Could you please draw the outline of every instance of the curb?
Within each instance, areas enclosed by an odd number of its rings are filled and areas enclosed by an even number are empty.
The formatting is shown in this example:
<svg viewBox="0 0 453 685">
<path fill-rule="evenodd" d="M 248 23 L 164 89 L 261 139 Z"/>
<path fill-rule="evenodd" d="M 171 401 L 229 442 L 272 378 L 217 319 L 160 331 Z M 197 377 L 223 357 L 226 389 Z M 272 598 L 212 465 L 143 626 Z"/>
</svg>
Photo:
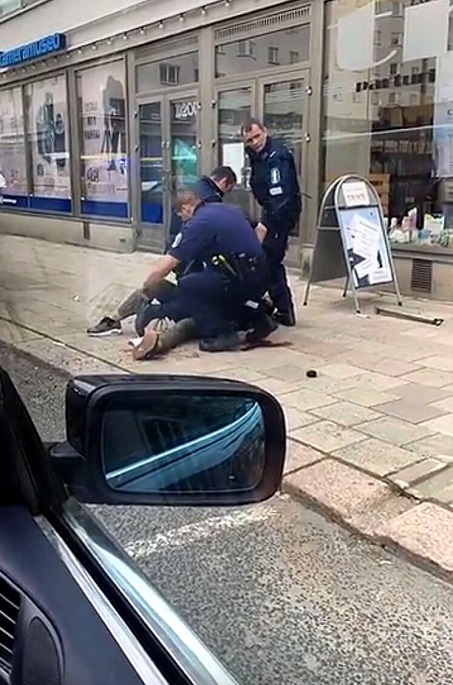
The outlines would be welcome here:
<svg viewBox="0 0 453 685">
<path fill-rule="evenodd" d="M 395 486 L 391 486 L 384 480 L 368 474 L 352 466 L 320 453 L 320 459 L 286 474 L 283 479 L 281 491 L 311 509 L 365 540 L 402 556 L 415 565 L 449 582 L 453 582 L 453 511 L 437 503 L 417 500 Z M 294 441 L 288 439 L 289 450 Z M 350 496 L 344 497 L 345 491 Z"/>
<path fill-rule="evenodd" d="M 288 438 L 287 461 L 293 451 L 306 452 L 302 456 L 298 454 L 290 471 L 284 473 L 280 491 L 368 542 L 378 545 L 402 556 L 415 565 L 449 582 L 453 582 L 453 512 L 435 503 L 418 501 L 393 484 L 364 472 L 329 455 L 315 450 L 308 445 Z M 132 372 L 95 355 L 88 354 L 74 347 L 65 345 L 65 350 L 74 356 L 66 368 L 9 342 L 0 339 L 0 347 L 33 363 L 37 363 L 68 380 L 76 373 L 81 373 L 80 369 L 71 369 L 75 360 L 100 363 L 111 368 L 112 373 L 134 374 Z M 38 336 L 37 340 L 46 341 L 58 344 L 59 340 L 32 330 Z M 425 517 L 430 525 L 424 525 Z M 16 324 L 16 328 L 25 328 Z M 350 493 L 346 498 L 343 493 Z"/>
</svg>

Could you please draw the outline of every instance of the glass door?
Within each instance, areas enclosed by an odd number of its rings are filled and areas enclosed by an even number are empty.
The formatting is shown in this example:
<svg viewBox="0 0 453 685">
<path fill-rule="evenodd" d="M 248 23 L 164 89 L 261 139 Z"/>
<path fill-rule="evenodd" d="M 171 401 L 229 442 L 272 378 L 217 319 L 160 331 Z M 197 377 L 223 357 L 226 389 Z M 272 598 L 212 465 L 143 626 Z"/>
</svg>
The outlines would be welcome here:
<svg viewBox="0 0 453 685">
<path fill-rule="evenodd" d="M 199 131 L 198 122 L 199 105 L 196 93 L 189 93 L 176 97 L 164 97 L 151 101 L 140 103 L 138 107 L 138 124 L 139 212 L 140 236 L 139 243 L 141 247 L 162 250 L 166 242 L 172 222 L 178 221 L 172 207 L 173 196 L 181 187 L 192 184 L 197 180 L 199 171 Z"/>
<path fill-rule="evenodd" d="M 169 140 L 168 147 L 169 151 L 170 173 L 169 177 L 170 191 L 173 194 L 183 187 L 195 183 L 199 174 L 199 103 L 196 93 L 190 93 L 176 98 L 172 98 L 168 101 L 169 115 Z"/>
<path fill-rule="evenodd" d="M 255 88 L 251 85 L 232 87 L 218 92 L 216 97 L 217 119 L 217 133 L 216 137 L 217 153 L 217 164 L 231 166 L 234 170 L 238 179 L 237 187 L 227 196 L 226 201 L 239 205 L 248 213 L 253 213 L 253 197 L 249 185 L 250 171 L 240 134 L 241 125 L 254 114 L 255 106 Z"/>
<path fill-rule="evenodd" d="M 306 148 L 310 140 L 308 124 L 308 102 L 310 90 L 308 71 L 298 71 L 293 78 L 284 80 L 260 79 L 260 100 L 261 110 L 259 116 L 272 136 L 282 141 L 293 152 L 301 190 L 303 192 L 306 176 Z M 292 237 L 297 239 L 296 243 L 298 251 L 299 245 L 299 236 L 300 226 L 296 226 L 292 233 Z"/>
<path fill-rule="evenodd" d="M 165 153 L 164 113 L 164 104 L 163 99 L 139 104 L 138 110 L 138 169 L 139 175 L 138 182 L 140 237 L 140 246 L 160 249 L 164 243 L 166 214 L 168 175 L 168 166 Z"/>
</svg>

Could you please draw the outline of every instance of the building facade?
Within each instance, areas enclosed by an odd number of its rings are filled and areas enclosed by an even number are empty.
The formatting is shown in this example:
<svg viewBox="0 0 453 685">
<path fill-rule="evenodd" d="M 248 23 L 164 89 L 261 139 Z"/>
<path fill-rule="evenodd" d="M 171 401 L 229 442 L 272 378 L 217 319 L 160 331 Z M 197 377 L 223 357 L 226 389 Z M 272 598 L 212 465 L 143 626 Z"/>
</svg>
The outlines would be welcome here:
<svg viewBox="0 0 453 685">
<path fill-rule="evenodd" d="M 450 50 L 450 0 L 323 0 L 280 2 L 273 0 L 118 0 L 76 0 L 0 0 L 0 181 L 0 227 L 2 231 L 116 250 L 162 249 L 170 223 L 172 195 L 176 189 L 219 164 L 233 165 L 240 181 L 232 199 L 253 214 L 257 212 L 249 187 L 249 171 L 238 131 L 245 117 L 256 116 L 293 151 L 305 198 L 303 218 L 291 239 L 288 261 L 306 272 L 315 235 L 319 201 L 328 182 L 342 174 L 354 171 L 370 179 L 381 197 L 403 291 L 450 299 L 453 289 L 453 59 Z"/>
</svg>

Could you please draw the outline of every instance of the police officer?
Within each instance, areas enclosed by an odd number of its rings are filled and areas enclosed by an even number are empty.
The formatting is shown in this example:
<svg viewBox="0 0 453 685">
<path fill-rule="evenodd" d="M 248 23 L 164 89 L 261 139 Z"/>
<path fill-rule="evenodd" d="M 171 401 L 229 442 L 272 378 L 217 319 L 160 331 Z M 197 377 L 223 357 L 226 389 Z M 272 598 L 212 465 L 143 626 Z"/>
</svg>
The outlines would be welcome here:
<svg viewBox="0 0 453 685">
<path fill-rule="evenodd" d="M 251 118 L 242 125 L 241 134 L 250 160 L 251 170 L 250 184 L 255 198 L 262 209 L 262 223 L 268 229 L 263 245 L 268 265 L 268 291 L 275 309 L 274 317 L 277 322 L 287 326 L 294 326 L 296 322 L 294 306 L 283 262 L 286 253 L 290 231 L 297 225 L 301 212 L 301 195 L 293 156 L 283 144 L 270 137 L 262 123 L 257 119 Z"/>
<path fill-rule="evenodd" d="M 88 328 L 87 333 L 92 337 L 101 337 L 115 334 L 121 334 L 122 330 L 121 322 L 129 317 L 137 315 L 136 327 L 138 335 L 143 335 L 145 325 L 148 321 L 152 309 L 147 313 L 148 306 L 154 298 L 165 304 L 173 300 L 175 296 L 174 286 L 169 280 L 161 283 L 158 289 L 144 293 L 141 287 L 135 290 L 118 306 L 117 310 L 108 315 L 102 317 L 97 324 Z M 229 193 L 235 186 L 238 180 L 234 171 L 230 166 L 219 166 L 213 170 L 209 176 L 202 176 L 194 185 L 194 191 L 201 200 L 206 203 L 223 201 L 225 194 Z M 172 208 L 169 236 L 166 244 L 165 251 L 169 249 L 175 238 L 182 228 L 182 219 Z M 178 277 L 189 269 L 197 268 L 196 264 L 187 265 L 181 264 L 176 275 Z"/>
<path fill-rule="evenodd" d="M 216 352 L 239 349 L 240 339 L 235 321 L 238 311 L 250 304 L 251 318 L 256 310 L 258 318 L 259 303 L 266 289 L 266 260 L 260 242 L 241 209 L 232 205 L 204 202 L 191 190 L 179 191 L 175 201 L 175 209 L 184 223 L 184 229 L 175 238 L 167 254 L 163 256 L 149 275 L 143 287 L 147 290 L 154 287 L 182 263 L 201 262 L 205 265 L 203 270 L 191 272 L 179 279 L 178 288 L 179 294 L 178 298 L 181 314 L 195 321 L 199 338 L 199 346 L 202 351 Z"/>
</svg>

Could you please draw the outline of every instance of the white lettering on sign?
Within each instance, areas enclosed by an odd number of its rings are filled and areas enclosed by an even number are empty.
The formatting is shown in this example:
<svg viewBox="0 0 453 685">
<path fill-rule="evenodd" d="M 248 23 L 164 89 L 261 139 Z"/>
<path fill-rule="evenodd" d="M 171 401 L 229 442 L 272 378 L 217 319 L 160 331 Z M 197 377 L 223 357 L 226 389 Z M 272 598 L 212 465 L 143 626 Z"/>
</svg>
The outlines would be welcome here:
<svg viewBox="0 0 453 685">
<path fill-rule="evenodd" d="M 186 119 L 194 117 L 196 118 L 198 110 L 198 101 L 186 101 L 184 102 L 179 102 L 175 103 L 175 118 L 179 120 L 182 119 Z"/>
<path fill-rule="evenodd" d="M 353 181 L 342 184 L 342 187 L 344 202 L 347 207 L 351 207 L 366 206 L 370 204 L 370 201 L 366 184 L 362 181 Z"/>
</svg>

